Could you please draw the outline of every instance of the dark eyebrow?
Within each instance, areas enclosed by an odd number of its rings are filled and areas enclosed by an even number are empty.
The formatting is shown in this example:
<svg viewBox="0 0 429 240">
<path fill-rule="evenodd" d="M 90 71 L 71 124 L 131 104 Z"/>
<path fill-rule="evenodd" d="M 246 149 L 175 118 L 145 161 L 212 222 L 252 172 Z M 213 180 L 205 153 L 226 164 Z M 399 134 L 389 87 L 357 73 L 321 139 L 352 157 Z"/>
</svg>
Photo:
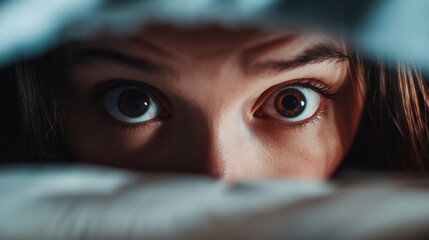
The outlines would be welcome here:
<svg viewBox="0 0 429 240">
<path fill-rule="evenodd" d="M 92 64 L 105 63 L 105 62 L 110 63 L 121 65 L 134 68 L 145 73 L 164 74 L 164 75 L 169 74 L 173 71 L 170 68 L 164 65 L 152 62 L 152 61 L 142 58 L 137 58 L 114 50 L 102 48 L 91 48 L 83 47 L 73 51 L 71 58 L 68 63 L 69 67 L 84 66 L 91 66 Z"/>
<path fill-rule="evenodd" d="M 328 62 L 340 63 L 345 61 L 349 61 L 349 57 L 341 50 L 333 44 L 329 43 L 320 43 L 315 45 L 314 45 L 304 51 L 292 60 L 270 60 L 262 62 L 251 64 L 246 64 L 244 67 L 246 73 L 259 74 L 265 72 L 273 72 L 278 73 L 284 71 L 289 70 L 311 64 L 315 64 L 319 63 Z"/>
</svg>

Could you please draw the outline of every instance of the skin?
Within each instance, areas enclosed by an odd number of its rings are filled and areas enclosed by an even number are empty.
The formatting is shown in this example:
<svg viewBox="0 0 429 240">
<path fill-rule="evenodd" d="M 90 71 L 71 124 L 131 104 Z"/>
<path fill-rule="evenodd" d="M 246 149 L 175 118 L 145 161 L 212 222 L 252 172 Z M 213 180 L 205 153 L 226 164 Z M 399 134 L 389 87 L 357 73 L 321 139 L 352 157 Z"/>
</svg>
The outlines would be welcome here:
<svg viewBox="0 0 429 240">
<path fill-rule="evenodd" d="M 349 61 L 342 59 L 311 62 L 305 65 L 293 66 L 280 70 L 266 69 L 264 62 L 289 61 L 303 54 L 305 50 L 320 43 L 327 43 L 344 52 L 341 42 L 317 34 L 269 33 L 254 29 L 229 30 L 216 27 L 209 27 L 190 29 L 178 29 L 167 26 L 149 26 L 128 38 L 104 37 L 89 41 L 72 44 L 66 51 L 66 58 L 70 58 L 80 49 L 109 49 L 137 59 L 145 59 L 166 68 L 154 71 L 97 57 L 85 60 L 79 59 L 67 69 L 66 99 L 68 119 L 66 130 L 68 144 L 74 157 L 80 161 L 141 171 L 160 172 L 174 172 L 204 174 L 231 180 L 292 176 L 319 179 L 327 179 L 340 163 L 351 143 L 357 128 L 362 110 L 364 90 L 359 77 L 350 75 Z M 93 88 L 112 79 L 127 79 L 145 83 L 156 89 L 158 101 L 164 110 L 162 116 L 133 127 L 112 119 L 99 102 L 95 103 L 90 93 Z M 321 96 L 318 111 L 313 117 L 297 124 L 267 113 L 266 109 L 272 107 L 273 86 L 303 82 L 306 79 L 313 79 L 335 93 L 335 100 Z"/>
</svg>

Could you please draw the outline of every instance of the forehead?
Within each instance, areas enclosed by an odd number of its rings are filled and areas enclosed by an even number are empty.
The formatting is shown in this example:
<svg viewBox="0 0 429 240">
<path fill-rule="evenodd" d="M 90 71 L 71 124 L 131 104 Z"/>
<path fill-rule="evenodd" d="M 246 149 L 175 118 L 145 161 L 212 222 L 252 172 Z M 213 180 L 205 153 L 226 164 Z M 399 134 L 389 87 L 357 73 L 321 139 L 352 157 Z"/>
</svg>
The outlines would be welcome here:
<svg viewBox="0 0 429 240">
<path fill-rule="evenodd" d="M 138 32 L 137 37 L 146 41 L 158 44 L 165 48 L 172 49 L 173 47 L 176 51 L 191 52 L 195 54 L 202 54 L 211 52 L 233 50 L 252 43 L 252 42 L 265 41 L 280 36 L 280 34 L 264 32 L 257 29 L 227 29 L 215 26 L 191 29 L 181 29 L 164 26 L 150 26 Z"/>
<path fill-rule="evenodd" d="M 291 50 L 290 55 L 310 45 L 328 41 L 337 44 L 337 41 L 322 34 L 310 33 L 284 32 L 270 32 L 255 28 L 230 29 L 218 26 L 207 26 L 195 28 L 181 28 L 164 25 L 152 25 L 143 28 L 131 35 L 125 38 L 103 38 L 103 44 L 110 45 L 117 45 L 119 41 L 123 43 L 121 48 L 144 48 L 164 54 L 168 52 L 169 54 L 178 56 L 191 54 L 195 56 L 227 53 L 228 52 L 241 52 L 249 49 L 254 50 L 252 53 L 262 53 L 274 48 L 288 46 Z"/>
</svg>

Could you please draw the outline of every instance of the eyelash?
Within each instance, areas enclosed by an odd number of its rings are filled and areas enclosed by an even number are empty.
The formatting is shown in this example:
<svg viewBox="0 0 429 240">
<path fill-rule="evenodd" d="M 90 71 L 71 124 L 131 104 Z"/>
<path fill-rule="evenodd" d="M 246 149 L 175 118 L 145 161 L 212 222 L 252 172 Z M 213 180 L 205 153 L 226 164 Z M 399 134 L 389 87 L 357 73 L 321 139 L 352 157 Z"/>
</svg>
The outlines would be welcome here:
<svg viewBox="0 0 429 240">
<path fill-rule="evenodd" d="M 321 106 L 321 108 L 318 113 L 314 115 L 311 119 L 305 122 L 292 124 L 288 124 L 287 127 L 290 129 L 288 130 L 297 131 L 301 131 L 305 130 L 309 126 L 317 124 L 317 122 L 326 117 L 326 112 L 323 108 L 325 107 L 323 106 Z"/>
<path fill-rule="evenodd" d="M 119 127 L 120 130 L 125 131 L 128 133 L 132 134 L 133 133 L 138 132 L 145 129 L 149 129 L 159 124 L 160 122 L 155 119 L 153 120 L 149 120 L 151 121 L 135 124 L 127 124 L 115 123 L 116 126 Z"/>
<path fill-rule="evenodd" d="M 280 84 L 280 86 L 275 89 L 275 91 L 282 88 L 289 87 L 302 87 L 311 89 L 317 92 L 327 99 L 334 100 L 338 100 L 337 95 L 338 97 L 338 92 L 334 92 L 332 88 L 328 86 L 319 80 L 313 79 L 301 79 L 294 81 L 289 83 L 289 82 L 285 84 Z"/>
<path fill-rule="evenodd" d="M 279 84 L 270 88 L 261 95 L 262 102 L 265 102 L 268 98 L 270 96 L 283 88 L 290 87 L 299 87 L 308 88 L 320 94 L 323 98 L 320 104 L 321 104 L 317 113 L 310 119 L 303 122 L 293 123 L 286 123 L 275 120 L 272 122 L 282 128 L 286 127 L 290 130 L 296 131 L 297 130 L 301 131 L 305 129 L 309 126 L 315 124 L 326 116 L 326 104 L 323 100 L 338 100 L 337 96 L 339 92 L 334 92 L 331 88 L 319 80 L 313 79 L 299 79 L 297 80 Z M 105 110 L 101 110 L 101 101 L 107 92 L 117 87 L 128 85 L 140 86 L 147 91 L 156 97 L 160 94 L 154 93 L 153 87 L 143 83 L 131 80 L 114 79 L 97 86 L 90 90 L 89 94 L 95 106 L 101 113 L 106 120 L 108 120 L 121 130 L 130 133 L 138 132 L 138 131 L 151 128 L 159 124 L 160 122 L 158 118 L 145 122 L 134 124 L 126 123 L 122 123 L 109 117 Z M 159 101 L 162 103 L 165 101 Z M 261 104 L 257 107 L 259 108 Z"/>
<path fill-rule="evenodd" d="M 164 101 L 161 101 L 159 96 L 160 94 L 151 86 L 139 81 L 123 79 L 113 79 L 96 86 L 89 91 L 89 95 L 94 106 L 98 110 L 105 120 L 107 120 L 120 130 L 131 134 L 145 129 L 149 129 L 159 124 L 160 122 L 160 118 L 165 118 L 169 116 L 169 114 L 162 114 L 162 116 L 148 121 L 133 124 L 129 123 L 123 123 L 110 117 L 102 105 L 102 100 L 106 93 L 115 88 L 123 86 L 138 86 L 140 87 L 155 97 L 158 102 L 164 103 Z"/>
<path fill-rule="evenodd" d="M 322 96 L 321 102 L 316 114 L 308 120 L 301 122 L 291 124 L 279 121 L 280 120 L 273 119 L 273 123 L 281 128 L 287 127 L 289 131 L 290 130 L 295 131 L 300 131 L 304 130 L 311 125 L 317 124 L 317 122 L 326 117 L 326 100 L 331 101 L 336 101 L 340 100 L 338 97 L 339 92 L 335 92 L 332 88 L 328 86 L 319 80 L 310 78 L 303 79 L 298 79 L 294 81 L 289 81 L 286 83 L 281 83 L 266 90 L 262 95 L 262 101 L 258 100 L 259 104 L 257 109 L 273 94 L 280 90 L 284 88 L 291 87 L 299 87 L 308 88 L 316 92 Z M 258 110 L 255 111 L 259 116 Z"/>
</svg>

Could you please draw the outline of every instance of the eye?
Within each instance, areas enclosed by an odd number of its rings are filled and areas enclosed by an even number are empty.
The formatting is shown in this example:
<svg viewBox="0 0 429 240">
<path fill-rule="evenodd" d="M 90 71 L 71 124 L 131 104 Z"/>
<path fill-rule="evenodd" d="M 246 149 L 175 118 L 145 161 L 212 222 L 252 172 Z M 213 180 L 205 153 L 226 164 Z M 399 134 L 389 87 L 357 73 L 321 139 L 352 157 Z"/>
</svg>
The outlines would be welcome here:
<svg viewBox="0 0 429 240">
<path fill-rule="evenodd" d="M 272 118 L 288 122 L 299 122 L 307 120 L 314 116 L 317 112 L 319 108 L 321 100 L 320 94 L 313 90 L 309 88 L 303 87 L 294 86 L 283 88 L 273 93 L 263 104 L 260 111 L 263 115 L 272 117 Z"/>
<path fill-rule="evenodd" d="M 149 121 L 159 116 L 161 112 L 161 107 L 160 105 L 151 94 L 139 87 L 135 86 L 120 86 L 122 87 L 117 87 L 109 91 L 104 95 L 103 104 L 105 109 L 110 116 L 119 121 L 127 123 L 140 123 L 144 122 Z"/>
</svg>

